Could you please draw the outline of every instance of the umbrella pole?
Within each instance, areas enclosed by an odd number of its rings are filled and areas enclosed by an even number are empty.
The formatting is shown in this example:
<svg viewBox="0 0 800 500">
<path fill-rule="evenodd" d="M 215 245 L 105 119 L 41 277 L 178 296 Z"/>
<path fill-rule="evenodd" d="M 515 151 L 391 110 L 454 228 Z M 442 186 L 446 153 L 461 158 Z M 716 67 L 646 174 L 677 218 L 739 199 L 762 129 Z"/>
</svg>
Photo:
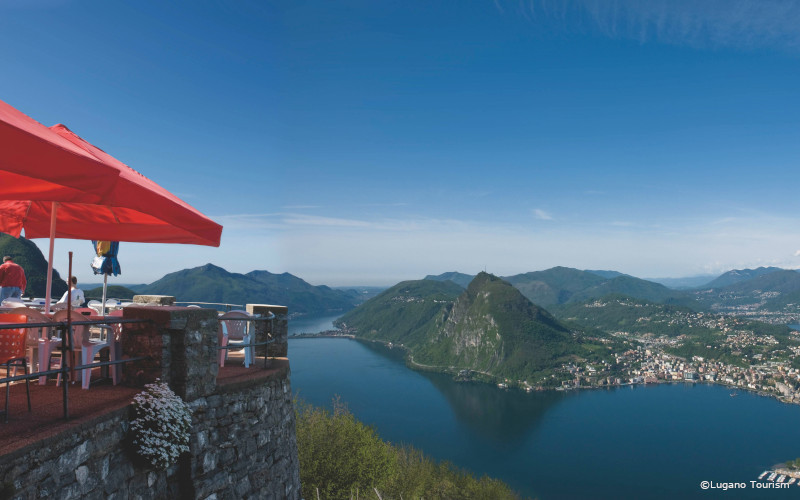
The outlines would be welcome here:
<svg viewBox="0 0 800 500">
<path fill-rule="evenodd" d="M 107 281 L 108 275 L 104 273 L 104 280 L 102 298 L 102 315 L 105 316 L 106 314 L 106 307 L 107 285 Z"/>
<path fill-rule="evenodd" d="M 45 309 L 45 313 L 49 315 L 50 309 L 51 296 L 52 288 L 53 258 L 54 250 L 54 244 L 56 224 L 56 217 L 58 205 L 58 202 L 53 202 L 51 209 L 50 234 L 48 266 L 46 286 Z"/>
</svg>

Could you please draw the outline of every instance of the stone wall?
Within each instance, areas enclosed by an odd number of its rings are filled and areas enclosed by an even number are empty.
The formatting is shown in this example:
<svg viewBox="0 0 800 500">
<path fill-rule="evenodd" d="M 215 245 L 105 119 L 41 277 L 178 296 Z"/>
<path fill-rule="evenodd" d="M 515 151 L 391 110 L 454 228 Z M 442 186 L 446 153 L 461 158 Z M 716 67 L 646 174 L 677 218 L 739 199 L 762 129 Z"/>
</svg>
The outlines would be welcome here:
<svg viewBox="0 0 800 500">
<path fill-rule="evenodd" d="M 78 498 L 174 498 L 238 498 L 300 499 L 300 485 L 289 364 L 287 359 L 271 360 L 269 370 L 252 367 L 235 378 L 217 380 L 217 324 L 215 311 L 193 308 L 132 306 L 124 310 L 124 319 L 140 318 L 150 320 L 145 324 L 125 325 L 123 355 L 129 357 L 148 354 L 153 360 L 126 365 L 123 371 L 125 384 L 140 385 L 161 377 L 188 403 L 193 412 L 190 451 L 166 471 L 157 471 L 140 464 L 125 445 L 130 416 L 127 407 L 100 415 L 93 420 L 0 457 L 0 478 L 7 494 L 10 484 L 15 492 L 10 498 L 28 499 L 48 497 L 65 499 Z M 79 396 L 90 396 L 91 389 Z"/>
</svg>

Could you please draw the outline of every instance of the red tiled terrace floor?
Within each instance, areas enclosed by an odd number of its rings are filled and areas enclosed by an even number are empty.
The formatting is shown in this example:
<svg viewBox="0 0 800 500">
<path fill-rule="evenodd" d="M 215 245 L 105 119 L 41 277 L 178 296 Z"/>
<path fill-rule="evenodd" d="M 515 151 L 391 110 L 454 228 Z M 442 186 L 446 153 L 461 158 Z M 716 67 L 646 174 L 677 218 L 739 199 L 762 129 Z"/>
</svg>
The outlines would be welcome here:
<svg viewBox="0 0 800 500">
<path fill-rule="evenodd" d="M 108 379 L 100 380 L 98 370 L 96 370 L 90 390 L 83 390 L 79 383 L 69 385 L 69 420 L 65 421 L 63 417 L 63 395 L 62 388 L 55 385 L 55 380 L 49 380 L 47 385 L 40 386 L 35 379 L 30 385 L 32 411 L 28 413 L 24 382 L 11 385 L 9 405 L 10 410 L 8 423 L 4 423 L 4 416 L 0 414 L 0 455 L 7 454 L 33 443 L 72 428 L 86 424 L 94 419 L 129 405 L 135 395 L 143 389 L 118 385 L 114 387 Z M 269 359 L 265 370 L 263 357 L 257 358 L 255 363 L 249 368 L 243 367 L 243 356 L 237 356 L 232 351 L 224 367 L 220 368 L 217 380 L 218 386 L 229 386 L 271 376 L 288 368 L 288 360 L 284 358 Z M 5 394 L 5 384 L 0 389 L 0 411 L 4 402 Z"/>
</svg>

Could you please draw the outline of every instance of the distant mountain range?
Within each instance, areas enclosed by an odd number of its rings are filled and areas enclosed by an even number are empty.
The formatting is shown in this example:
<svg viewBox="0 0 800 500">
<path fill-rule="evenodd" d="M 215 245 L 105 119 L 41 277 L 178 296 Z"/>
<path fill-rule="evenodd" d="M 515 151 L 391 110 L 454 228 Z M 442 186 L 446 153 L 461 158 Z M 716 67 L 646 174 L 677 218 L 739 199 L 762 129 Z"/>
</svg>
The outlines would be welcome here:
<svg viewBox="0 0 800 500">
<path fill-rule="evenodd" d="M 288 306 L 290 313 L 309 315 L 335 314 L 349 310 L 361 301 L 361 295 L 355 290 L 336 290 L 326 286 L 313 286 L 301 279 L 288 273 L 274 274 L 267 271 L 253 271 L 246 274 L 232 273 L 212 264 L 167 274 L 159 280 L 150 284 L 133 287 L 134 291 L 140 294 L 171 295 L 176 297 L 178 301 L 187 302 L 191 301 L 242 304 L 252 303 L 261 304 L 276 304 Z"/>
<path fill-rule="evenodd" d="M 610 294 L 620 294 L 656 302 L 689 305 L 694 303 L 693 297 L 681 291 L 672 290 L 662 285 L 614 271 L 585 271 L 564 267 L 555 267 L 550 269 L 503 277 L 508 282 L 518 289 L 525 297 L 535 304 L 546 307 L 552 305 L 581 301 Z M 453 281 L 461 285 L 469 275 L 451 272 L 436 276 L 429 276 L 425 279 Z M 453 280 L 450 276 L 455 276 L 457 280 Z"/>
<path fill-rule="evenodd" d="M 727 273 L 715 281 L 722 286 L 691 291 L 671 290 L 662 285 L 611 271 L 583 271 L 562 267 L 501 278 L 480 272 L 465 288 L 462 284 L 469 275 L 455 272 L 427 276 L 424 280 L 403 282 L 341 316 L 337 324 L 360 337 L 403 345 L 408 350 L 411 364 L 420 368 L 456 373 L 483 374 L 495 379 L 527 380 L 546 385 L 556 373 L 569 363 L 614 363 L 603 356 L 621 341 L 611 335 L 617 332 L 683 338 L 687 352 L 700 349 L 705 355 L 712 338 L 724 337 L 723 328 L 741 328 L 757 335 L 786 336 L 789 330 L 784 326 L 791 315 L 777 314 L 775 326 L 744 318 L 726 322 L 725 315 L 708 314 L 710 311 L 743 310 L 749 315 L 758 310 L 800 313 L 800 273 L 788 270 L 764 268 Z"/>
<path fill-rule="evenodd" d="M 696 310 L 735 312 L 739 310 L 791 313 L 795 311 L 800 315 L 800 272 L 772 267 L 728 271 L 699 288 L 676 290 L 657 283 L 610 270 L 581 270 L 564 267 L 555 267 L 550 269 L 519 274 L 501 278 L 513 286 L 527 299 L 538 306 L 547 308 L 599 298 L 612 294 L 656 303 L 687 307 Z M 158 294 L 173 295 L 180 301 L 218 302 L 235 304 L 258 303 L 274 303 L 288 306 L 291 313 L 310 315 L 334 314 L 347 311 L 377 294 L 379 289 L 373 286 L 348 289 L 314 286 L 289 273 L 275 274 L 261 270 L 244 274 L 232 273 L 212 264 L 198 267 L 170 273 L 152 284 L 132 285 L 126 288 L 110 286 L 108 296 L 124 299 L 136 294 Z M 24 238 L 16 239 L 0 233 L 0 255 L 14 255 L 16 262 L 25 267 L 28 280 L 28 295 L 44 296 L 47 262 L 37 246 Z M 423 281 L 450 283 L 463 292 L 476 276 L 454 271 L 426 277 Z M 52 296 L 59 297 L 66 289 L 66 282 L 54 271 Z M 95 289 L 86 291 L 99 297 L 102 290 Z"/>
</svg>

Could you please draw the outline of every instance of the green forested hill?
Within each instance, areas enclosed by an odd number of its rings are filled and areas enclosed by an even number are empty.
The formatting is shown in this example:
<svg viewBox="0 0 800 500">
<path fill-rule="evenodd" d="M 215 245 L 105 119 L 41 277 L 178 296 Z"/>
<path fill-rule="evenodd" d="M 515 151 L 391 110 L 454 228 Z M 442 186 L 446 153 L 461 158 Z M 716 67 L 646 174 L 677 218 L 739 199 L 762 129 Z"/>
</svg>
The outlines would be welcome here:
<svg viewBox="0 0 800 500">
<path fill-rule="evenodd" d="M 469 369 L 515 379 L 526 379 L 542 371 L 568 361 L 573 354 L 584 354 L 582 347 L 569 330 L 545 310 L 533 304 L 508 282 L 486 273 L 480 273 L 457 299 L 449 313 L 437 321 L 436 327 L 427 341 L 417 346 L 414 352 L 414 360 L 424 364 L 452 366 L 456 369 Z"/>
<path fill-rule="evenodd" d="M 676 336 L 683 334 L 697 333 L 699 328 L 704 328 L 698 322 L 691 323 L 687 320 L 697 315 L 691 308 L 675 305 L 661 304 L 617 294 L 611 294 L 600 298 L 554 306 L 550 309 L 556 317 L 563 321 L 596 328 L 610 333 L 621 331 L 631 333 Z"/>
<path fill-rule="evenodd" d="M 117 285 L 108 285 L 106 291 L 107 298 L 113 298 L 123 300 L 131 300 L 138 292 L 126 287 Z M 85 296 L 87 300 L 101 300 L 103 293 L 103 286 L 88 289 L 84 289 Z"/>
<path fill-rule="evenodd" d="M 698 303 L 708 308 L 721 309 L 747 305 L 757 308 L 763 307 L 770 310 L 780 310 L 784 306 L 794 301 L 800 291 L 800 273 L 792 270 L 778 270 L 761 274 L 749 279 L 736 282 L 719 288 L 696 290 L 693 295 Z"/>
<path fill-rule="evenodd" d="M 752 269 L 732 270 L 724 273 L 715 279 L 705 284 L 702 288 L 721 288 L 745 281 L 778 271 L 782 271 L 782 269 L 775 267 L 760 267 L 756 269 Z"/>
<path fill-rule="evenodd" d="M 469 370 L 517 380 L 533 380 L 566 362 L 602 358 L 608 350 L 606 346 L 577 332 L 572 332 L 546 311 L 532 303 L 507 281 L 485 273 L 479 273 L 465 291 L 450 281 L 426 280 L 403 282 L 358 307 L 341 318 L 338 323 L 353 329 L 359 337 L 401 343 L 408 349 L 415 363 L 432 366 L 449 371 Z"/>
<path fill-rule="evenodd" d="M 572 294 L 568 302 L 577 302 L 602 297 L 609 294 L 620 294 L 642 300 L 661 303 L 677 304 L 689 307 L 697 307 L 694 298 L 683 292 L 670 289 L 660 284 L 625 275 L 621 275 Z"/>
<path fill-rule="evenodd" d="M 390 288 L 339 318 L 337 324 L 357 330 L 360 337 L 393 342 L 412 346 L 424 341 L 434 327 L 433 320 L 450 308 L 457 297 L 463 292 L 463 288 L 448 280 L 444 281 L 428 280 L 419 280 L 402 282 Z"/>
<path fill-rule="evenodd" d="M 517 288 L 527 298 L 534 303 L 545 307 L 552 304 L 558 304 L 568 302 L 575 293 L 581 292 L 591 287 L 595 287 L 609 280 L 608 279 L 591 272 L 558 266 L 547 270 L 525 273 L 503 278 Z"/>
<path fill-rule="evenodd" d="M 25 271 L 27 281 L 26 296 L 45 297 L 46 291 L 47 261 L 43 254 L 33 242 L 22 237 L 18 239 L 0 232 L 0 257 L 7 255 L 12 256 L 15 262 L 21 266 Z M 67 290 L 66 282 L 54 268 L 52 279 L 52 289 L 51 296 L 57 299 Z"/>
</svg>

